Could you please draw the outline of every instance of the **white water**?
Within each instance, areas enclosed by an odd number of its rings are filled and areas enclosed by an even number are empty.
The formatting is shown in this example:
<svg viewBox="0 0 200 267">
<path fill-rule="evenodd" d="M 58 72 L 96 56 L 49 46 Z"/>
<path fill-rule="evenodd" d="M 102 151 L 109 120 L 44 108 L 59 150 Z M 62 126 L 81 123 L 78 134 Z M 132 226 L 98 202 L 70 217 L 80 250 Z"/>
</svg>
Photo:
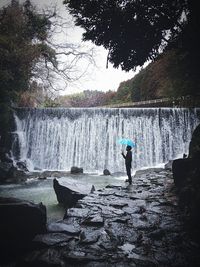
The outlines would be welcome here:
<svg viewBox="0 0 200 267">
<path fill-rule="evenodd" d="M 137 144 L 133 151 L 133 168 L 137 169 L 154 166 L 175 158 L 184 153 L 188 153 L 189 143 L 193 131 L 200 121 L 200 110 L 196 109 L 191 110 L 187 109 L 150 108 L 126 109 L 69 109 L 53 108 L 51 109 L 18 109 L 15 116 L 20 150 L 20 159 L 29 162 L 29 170 L 37 169 L 60 170 L 68 170 L 73 166 L 83 167 L 84 171 L 97 172 L 101 172 L 106 168 L 113 172 L 124 171 L 124 161 L 121 155 L 122 145 L 118 144 L 117 140 L 121 138 L 130 138 Z M 14 156 L 16 151 L 13 151 Z"/>
</svg>

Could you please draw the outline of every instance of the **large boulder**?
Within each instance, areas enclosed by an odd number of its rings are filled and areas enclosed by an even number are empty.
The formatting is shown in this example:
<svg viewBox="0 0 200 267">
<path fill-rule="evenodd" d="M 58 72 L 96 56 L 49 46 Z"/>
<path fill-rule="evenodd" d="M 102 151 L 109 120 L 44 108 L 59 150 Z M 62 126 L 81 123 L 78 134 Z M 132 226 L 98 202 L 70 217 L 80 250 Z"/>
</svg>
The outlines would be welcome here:
<svg viewBox="0 0 200 267">
<path fill-rule="evenodd" d="M 191 170 L 195 168 L 197 164 L 196 160 L 195 160 L 191 158 L 186 158 L 182 159 L 177 159 L 173 161 L 172 166 L 173 177 L 175 185 L 179 188 L 180 186 L 184 184 L 188 176 L 188 175 L 191 171 Z"/>
<path fill-rule="evenodd" d="M 0 249 L 2 253 L 2 256 L 8 257 L 12 258 L 13 254 L 17 254 L 22 250 L 26 249 L 30 244 L 31 240 L 38 234 L 46 232 L 46 224 L 47 220 L 46 211 L 46 207 L 42 203 L 38 204 L 34 204 L 34 203 L 13 198 L 0 198 L 0 217 L 1 215 L 0 224 Z"/>
<path fill-rule="evenodd" d="M 83 173 L 83 168 L 79 168 L 79 167 L 74 166 L 72 167 L 71 168 L 71 174 L 76 174 Z"/>
<path fill-rule="evenodd" d="M 172 166 L 173 176 L 175 184 L 178 190 L 179 200 L 179 204 L 185 216 L 186 225 L 187 225 L 193 235 L 194 238 L 197 238 L 198 243 L 200 239 L 200 227 L 199 229 L 200 221 L 200 215 L 199 211 L 200 207 L 200 124 L 195 130 L 192 137 L 189 147 L 189 157 L 181 159 L 174 160 Z"/>
<path fill-rule="evenodd" d="M 55 193 L 56 193 L 57 199 L 59 203 L 64 205 L 67 209 L 68 208 L 75 206 L 78 200 L 81 199 L 87 195 L 94 192 L 96 190 L 95 189 L 94 185 L 90 184 L 81 183 L 81 181 L 76 181 L 73 179 L 62 179 L 62 177 L 59 181 L 55 178 L 53 181 L 53 185 Z"/>
<path fill-rule="evenodd" d="M 192 176 L 193 170 L 195 173 L 195 170 L 199 168 L 200 162 L 200 124 L 199 124 L 192 134 L 192 136 L 189 147 L 189 154 L 188 158 L 185 158 L 174 160 L 172 164 L 172 168 L 173 176 L 175 184 L 179 187 L 183 185 L 187 179 L 188 177 L 190 181 Z"/>
<path fill-rule="evenodd" d="M 192 158 L 198 158 L 200 161 L 200 124 L 199 124 L 194 131 L 192 135 L 192 137 L 189 147 L 189 157 Z"/>
<path fill-rule="evenodd" d="M 173 160 L 169 160 L 164 166 L 165 169 L 168 170 L 172 170 L 172 168 Z"/>
<path fill-rule="evenodd" d="M 74 206 L 76 206 L 75 205 L 79 199 L 81 199 L 87 195 L 73 190 L 67 187 L 60 184 L 59 183 L 56 178 L 55 180 L 54 178 L 53 183 L 53 187 L 57 197 L 58 203 L 63 204 L 66 208 L 70 208 Z"/>
<path fill-rule="evenodd" d="M 28 240 L 32 239 L 36 234 L 46 232 L 46 223 L 47 219 L 46 214 L 46 207 L 41 203 L 37 204 L 27 201 L 20 200 L 15 198 L 0 198 L 0 212 L 1 216 L 0 223 L 0 231 L 1 241 L 4 240 L 14 241 L 23 239 Z"/>
<path fill-rule="evenodd" d="M 110 171 L 108 169 L 104 169 L 103 174 L 107 176 L 107 175 L 111 175 Z"/>
</svg>

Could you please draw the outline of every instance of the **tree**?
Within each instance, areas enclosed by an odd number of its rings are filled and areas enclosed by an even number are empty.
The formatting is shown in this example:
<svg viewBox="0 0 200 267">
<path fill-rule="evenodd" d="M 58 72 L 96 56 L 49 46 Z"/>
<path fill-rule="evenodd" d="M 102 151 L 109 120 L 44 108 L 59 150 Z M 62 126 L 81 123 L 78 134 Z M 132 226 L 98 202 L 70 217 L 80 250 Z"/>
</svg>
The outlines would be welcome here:
<svg viewBox="0 0 200 267">
<path fill-rule="evenodd" d="M 5 156 L 5 150 L 9 150 L 8 129 L 10 129 L 10 123 L 12 115 L 10 111 L 10 105 L 13 101 L 15 103 L 21 94 L 23 97 L 23 102 L 27 104 L 34 105 L 33 82 L 36 81 L 40 84 L 43 83 L 42 89 L 49 90 L 51 85 L 54 91 L 52 79 L 61 75 L 66 82 L 73 81 L 76 77 L 71 75 L 76 71 L 75 68 L 78 60 L 84 58 L 88 58 L 92 60 L 92 55 L 75 45 L 68 43 L 63 46 L 58 43 L 54 43 L 52 37 L 58 27 L 65 27 L 65 21 L 58 22 L 57 17 L 56 8 L 42 11 L 37 11 L 35 7 L 32 5 L 30 0 L 26 0 L 22 5 L 16 0 L 12 0 L 10 4 L 0 9 L 0 160 Z M 61 60 L 61 56 L 65 55 L 64 64 Z M 51 96 L 48 93 L 47 97 Z"/>
<path fill-rule="evenodd" d="M 199 45 L 199 40 L 197 43 L 197 37 L 199 33 L 199 26 L 198 1 L 188 0 L 175 0 L 171 1 L 167 0 L 107 0 L 103 1 L 99 0 L 92 0 L 88 1 L 82 0 L 65 0 L 64 3 L 69 8 L 70 12 L 75 18 L 75 24 L 82 27 L 86 30 L 83 36 L 83 40 L 90 40 L 97 45 L 103 45 L 108 51 L 108 60 L 116 67 L 121 66 L 122 69 L 127 71 L 143 65 L 148 60 L 154 60 L 163 49 L 177 45 L 191 52 L 195 49 L 195 54 Z"/>
<path fill-rule="evenodd" d="M 52 62 L 52 63 L 56 64 L 55 51 L 45 43 L 51 26 L 50 18 L 40 14 L 37 14 L 31 4 L 28 0 L 22 5 L 13 0 L 9 6 L 5 7 L 0 10 L 0 87 L 1 100 L 5 100 L 8 102 L 15 99 L 17 93 L 22 92 L 28 89 L 31 79 L 34 75 L 34 68 L 37 62 L 42 58 Z"/>
<path fill-rule="evenodd" d="M 59 80 L 61 75 L 65 82 L 74 81 L 81 74 L 74 75 L 77 62 L 83 58 L 86 58 L 92 60 L 92 55 L 91 51 L 85 51 L 79 46 L 69 43 L 69 42 L 64 45 L 55 41 L 56 37 L 58 34 L 58 28 L 62 28 L 66 27 L 67 22 L 60 18 L 55 6 L 52 7 L 43 11 L 37 11 L 35 7 L 32 5 L 30 0 L 26 0 L 22 5 L 16 0 L 12 0 L 10 5 L 7 6 L 0 9 L 0 96 L 2 100 L 7 102 L 16 100 L 16 97 L 25 91 L 30 89 L 33 80 L 37 80 L 40 84 L 43 83 L 43 87 L 50 91 L 52 87 L 54 91 L 56 88 L 53 83 L 55 78 Z"/>
</svg>

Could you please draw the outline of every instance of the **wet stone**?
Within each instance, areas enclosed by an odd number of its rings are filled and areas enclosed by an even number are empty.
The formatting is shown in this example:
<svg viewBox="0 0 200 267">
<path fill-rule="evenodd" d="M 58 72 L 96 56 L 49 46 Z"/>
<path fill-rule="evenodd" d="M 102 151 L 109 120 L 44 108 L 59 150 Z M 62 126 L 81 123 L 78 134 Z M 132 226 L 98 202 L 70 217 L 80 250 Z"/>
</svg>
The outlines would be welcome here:
<svg viewBox="0 0 200 267">
<path fill-rule="evenodd" d="M 124 206 L 123 211 L 128 214 L 138 213 L 139 211 L 139 207 L 135 206 L 130 205 L 132 206 L 130 207 L 131 206 L 127 207 L 125 207 Z"/>
<path fill-rule="evenodd" d="M 85 264 L 92 262 L 92 266 L 94 266 L 95 262 L 101 262 L 103 261 L 101 257 L 99 256 L 92 255 L 88 255 L 83 253 L 77 252 L 73 252 L 69 253 L 65 253 L 64 256 L 64 260 L 69 264 L 73 264 L 71 265 L 66 265 L 71 267 L 76 266 L 89 266 Z"/>
<path fill-rule="evenodd" d="M 47 233 L 49 234 L 38 235 L 34 238 L 33 242 L 35 242 L 49 246 L 58 245 L 60 243 L 66 242 L 70 240 L 70 237 L 68 235 L 61 233 Z"/>
<path fill-rule="evenodd" d="M 64 262 L 61 258 L 61 252 L 56 249 L 52 248 L 48 248 L 48 249 L 40 251 L 41 250 L 37 250 L 32 252 L 27 255 L 21 260 L 19 262 L 16 267 L 29 266 L 35 267 L 44 266 L 58 267 L 62 267 L 64 266 Z"/>
<path fill-rule="evenodd" d="M 38 258 L 32 257 L 34 264 L 29 266 L 42 266 L 38 264 L 39 260 L 48 262 L 44 266 L 51 267 L 56 262 L 55 266 L 106 267 L 179 267 L 200 266 L 200 249 L 199 245 L 192 241 L 184 227 L 176 196 L 171 171 L 151 169 L 138 172 L 133 179 L 133 185 L 120 186 L 108 186 L 104 189 L 95 191 L 95 192 L 78 201 L 75 207 L 67 210 L 63 220 L 48 225 L 48 234 L 37 236 L 33 242 L 40 244 L 37 249 L 42 248 L 37 255 Z M 55 259 L 48 254 L 48 252 L 55 256 Z M 28 258 L 31 263 L 31 257 Z"/>
<path fill-rule="evenodd" d="M 102 217 L 99 215 L 94 215 L 92 216 L 87 217 L 83 222 L 82 220 L 82 223 L 83 225 L 92 226 L 100 227 L 104 225 L 104 221 L 103 217 Z"/>
<path fill-rule="evenodd" d="M 107 226 L 107 227 L 106 231 L 112 241 L 116 241 L 115 242 L 120 244 L 123 240 L 124 241 L 135 243 L 138 238 L 138 232 L 134 231 L 133 228 L 129 227 L 129 225 L 124 224 L 116 222 L 109 222 Z"/>
<path fill-rule="evenodd" d="M 101 232 L 97 230 L 92 230 L 94 231 L 83 231 L 80 236 L 80 242 L 83 244 L 89 244 L 96 243 L 98 241 L 101 234 Z"/>
<path fill-rule="evenodd" d="M 146 228 L 150 227 L 150 223 L 138 214 L 138 216 L 131 216 L 131 220 L 130 218 L 129 222 L 134 228 L 139 229 L 148 229 Z"/>
<path fill-rule="evenodd" d="M 111 196 L 113 195 L 113 192 L 106 192 L 104 193 L 100 193 L 99 196 L 104 196 L 102 197 Z"/>
<path fill-rule="evenodd" d="M 101 212 L 104 217 L 108 218 L 112 217 L 110 218 L 113 218 L 113 216 L 121 216 L 125 215 L 125 212 L 123 210 L 119 209 L 109 206 L 102 205 L 101 208 Z"/>
<path fill-rule="evenodd" d="M 117 202 L 118 201 L 115 202 L 110 204 L 110 206 L 115 207 L 113 208 L 121 209 L 126 206 L 128 206 L 128 204 L 126 203 L 120 203 L 119 201 Z"/>
<path fill-rule="evenodd" d="M 115 192 L 114 194 L 115 196 L 120 198 L 124 198 L 128 196 L 128 194 L 123 192 Z"/>
<path fill-rule="evenodd" d="M 48 232 L 63 232 L 69 235 L 79 235 L 80 231 L 80 226 L 78 229 L 76 226 L 76 229 L 73 225 L 69 225 L 65 223 L 59 222 L 55 222 L 57 223 L 50 223 L 47 228 Z"/>
<path fill-rule="evenodd" d="M 119 217 L 117 218 L 116 218 L 112 221 L 115 222 L 124 223 L 124 224 L 128 222 L 129 218 L 130 217 Z"/>
<path fill-rule="evenodd" d="M 66 213 L 65 218 L 70 217 L 77 217 L 82 218 L 87 217 L 90 212 L 90 211 L 89 209 L 77 208 L 72 208 L 68 210 L 67 211 L 67 215 Z"/>
</svg>

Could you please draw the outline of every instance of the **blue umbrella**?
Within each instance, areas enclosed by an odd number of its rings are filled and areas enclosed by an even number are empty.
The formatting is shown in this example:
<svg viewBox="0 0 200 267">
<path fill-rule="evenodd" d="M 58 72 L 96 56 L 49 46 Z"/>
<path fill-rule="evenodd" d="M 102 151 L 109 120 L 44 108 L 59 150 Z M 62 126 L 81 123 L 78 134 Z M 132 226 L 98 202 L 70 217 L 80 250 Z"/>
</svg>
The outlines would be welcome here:
<svg viewBox="0 0 200 267">
<path fill-rule="evenodd" d="M 130 139 L 122 138 L 123 139 L 119 139 L 118 142 L 123 145 L 132 146 L 130 147 L 135 147 L 135 143 L 131 140 Z"/>
</svg>

